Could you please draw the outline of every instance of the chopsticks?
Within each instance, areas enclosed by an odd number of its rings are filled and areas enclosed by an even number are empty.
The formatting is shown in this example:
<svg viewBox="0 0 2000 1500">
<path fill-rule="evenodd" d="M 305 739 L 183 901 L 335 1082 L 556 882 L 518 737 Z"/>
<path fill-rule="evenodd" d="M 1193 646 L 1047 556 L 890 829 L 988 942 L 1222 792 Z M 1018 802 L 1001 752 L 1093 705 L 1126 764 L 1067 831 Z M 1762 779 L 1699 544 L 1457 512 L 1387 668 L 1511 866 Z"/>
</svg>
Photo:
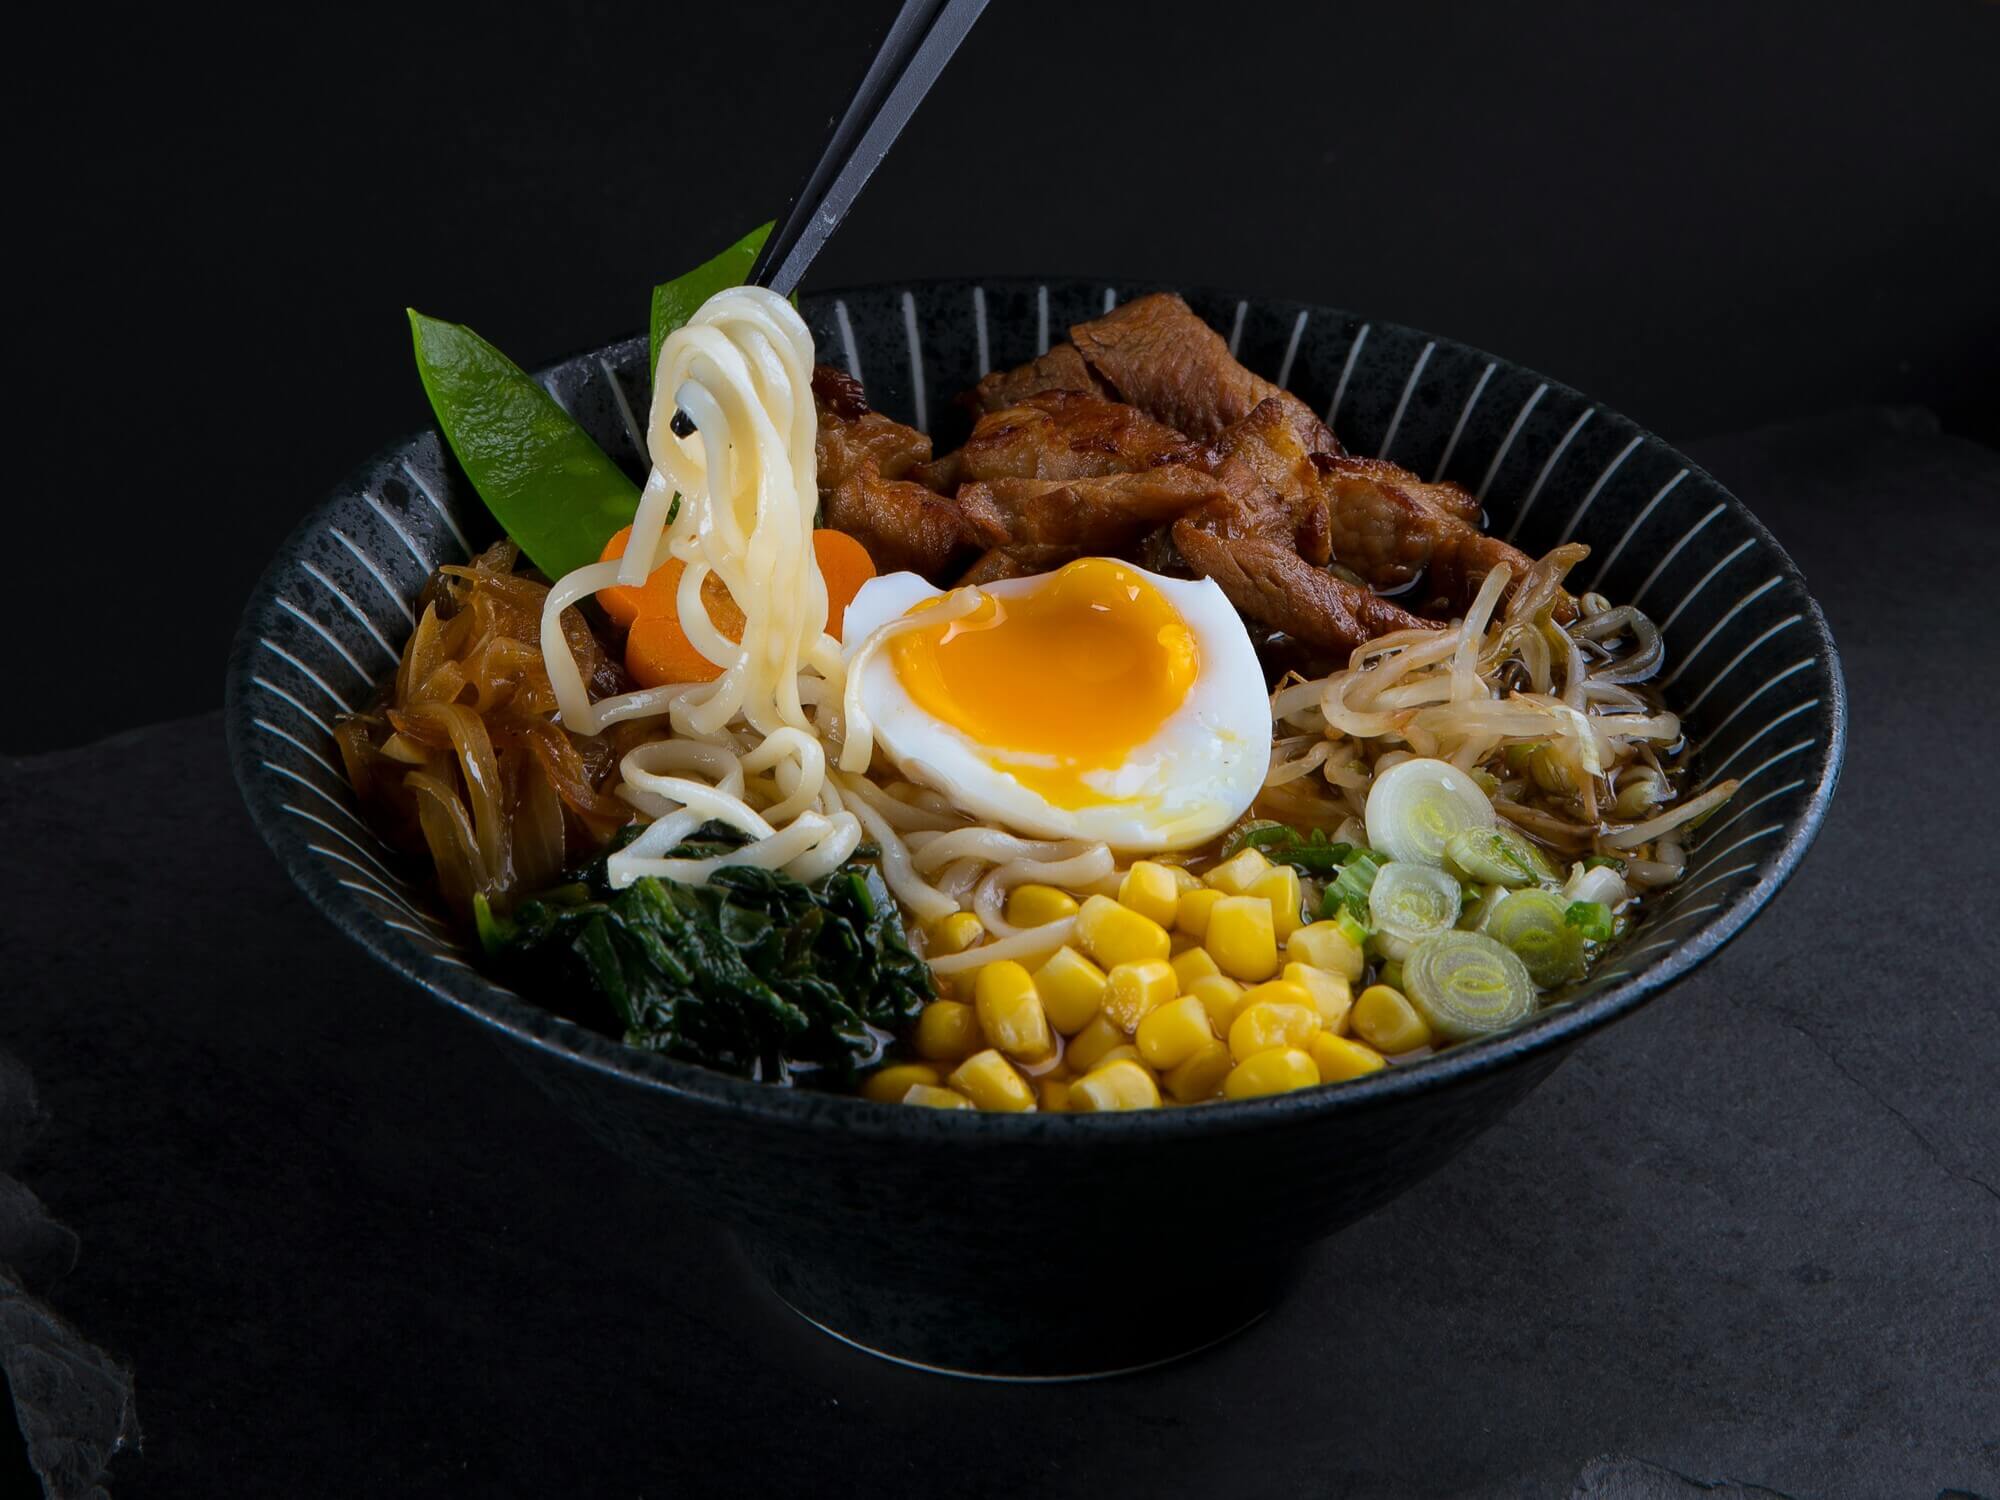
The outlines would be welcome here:
<svg viewBox="0 0 2000 1500">
<path fill-rule="evenodd" d="M 774 229 L 748 279 L 786 296 L 792 293 L 986 6 L 987 0 L 906 0 L 818 160 L 799 188 L 782 222 Z"/>
</svg>

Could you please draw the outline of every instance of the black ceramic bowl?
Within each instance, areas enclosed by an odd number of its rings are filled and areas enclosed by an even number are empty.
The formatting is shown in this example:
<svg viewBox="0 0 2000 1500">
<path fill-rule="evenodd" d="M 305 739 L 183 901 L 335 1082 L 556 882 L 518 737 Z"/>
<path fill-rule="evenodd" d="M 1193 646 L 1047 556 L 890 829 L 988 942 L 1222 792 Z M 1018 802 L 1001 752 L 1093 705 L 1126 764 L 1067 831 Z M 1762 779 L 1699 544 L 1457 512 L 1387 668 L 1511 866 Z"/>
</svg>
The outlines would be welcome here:
<svg viewBox="0 0 2000 1500">
<path fill-rule="evenodd" d="M 426 575 L 492 538 L 495 527 L 433 432 L 387 447 L 306 517 L 256 587 L 229 664 L 227 722 L 235 771 L 258 828 L 306 895 L 390 970 L 487 1026 L 529 1073 L 616 1151 L 660 1176 L 670 1192 L 728 1226 L 777 1293 L 814 1324 L 875 1351 L 929 1367 L 1014 1377 L 1096 1374 L 1169 1358 L 1222 1337 L 1268 1309 L 1306 1246 L 1382 1204 L 1448 1159 L 1548 1074 L 1575 1044 L 1681 978 L 1742 928 L 1786 880 L 1819 826 L 1840 767 L 1845 727 L 1843 684 L 1826 624 L 1792 561 L 1739 501 L 1664 444 L 1570 389 L 1459 344 L 1315 305 L 1195 292 L 1188 297 L 1246 362 L 1326 412 L 1349 449 L 1462 482 L 1486 500 L 1492 528 L 1534 554 L 1574 536 L 1593 548 L 1575 581 L 1648 609 L 1669 643 L 1664 691 L 1699 747 L 1701 778 L 1740 777 L 1738 796 L 1703 829 L 1684 881 L 1661 899 L 1573 998 L 1511 1033 L 1343 1086 L 1183 1110 L 1094 1117 L 941 1113 L 753 1084 L 615 1044 L 482 977 L 411 871 L 374 838 L 355 811 L 329 733 L 336 714 L 364 704 L 391 673 Z M 821 357 L 859 375 L 876 407 L 950 438 L 951 398 L 986 370 L 1031 358 L 1073 324 L 1147 288 L 1071 280 L 992 280 L 859 289 L 804 299 Z M 608 451 L 639 465 L 629 414 L 646 410 L 643 339 L 555 365 L 544 382 Z"/>
</svg>

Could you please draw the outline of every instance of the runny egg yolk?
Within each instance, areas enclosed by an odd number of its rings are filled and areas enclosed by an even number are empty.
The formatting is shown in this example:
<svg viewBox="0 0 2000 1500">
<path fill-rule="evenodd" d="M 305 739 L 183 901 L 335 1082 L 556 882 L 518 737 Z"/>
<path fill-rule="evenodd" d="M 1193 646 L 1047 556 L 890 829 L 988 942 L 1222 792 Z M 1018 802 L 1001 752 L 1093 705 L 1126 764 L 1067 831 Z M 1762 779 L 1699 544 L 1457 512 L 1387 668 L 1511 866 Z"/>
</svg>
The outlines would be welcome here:
<svg viewBox="0 0 2000 1500">
<path fill-rule="evenodd" d="M 986 597 L 971 614 L 932 627 L 907 631 L 887 643 L 899 681 L 919 706 L 984 750 L 993 764 L 1056 806 L 1072 809 L 1115 800 L 1087 782 L 1088 773 L 1116 770 L 1157 734 L 1185 699 L 1200 670 L 1196 636 L 1176 609 L 1138 571 L 1113 559 L 1087 558 L 1069 564 L 1025 593 Z"/>
</svg>

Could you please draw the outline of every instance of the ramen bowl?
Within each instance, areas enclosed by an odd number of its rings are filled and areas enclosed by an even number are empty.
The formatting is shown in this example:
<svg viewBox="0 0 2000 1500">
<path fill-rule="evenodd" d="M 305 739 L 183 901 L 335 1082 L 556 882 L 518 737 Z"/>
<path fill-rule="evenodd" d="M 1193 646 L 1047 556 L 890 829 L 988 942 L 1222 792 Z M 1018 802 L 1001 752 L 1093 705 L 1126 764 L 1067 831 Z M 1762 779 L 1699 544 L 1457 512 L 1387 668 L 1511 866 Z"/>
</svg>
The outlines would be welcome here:
<svg viewBox="0 0 2000 1500">
<path fill-rule="evenodd" d="M 758 1084 L 617 1044 L 487 977 L 416 871 L 372 835 L 341 774 L 331 726 L 391 678 L 426 576 L 494 540 L 498 530 L 434 432 L 387 446 L 306 516 L 255 588 L 228 666 L 226 718 L 234 770 L 258 829 L 304 894 L 390 973 L 484 1027 L 543 1089 L 678 1201 L 724 1225 L 777 1294 L 811 1324 L 880 1355 L 939 1371 L 1009 1378 L 1071 1378 L 1126 1370 L 1182 1355 L 1225 1337 L 1274 1306 L 1306 1249 L 1436 1170 L 1536 1085 L 1579 1043 L 1670 987 L 1745 927 L 1793 871 L 1822 821 L 1843 757 L 1846 703 L 1834 643 L 1798 569 L 1740 501 L 1658 439 L 1559 383 L 1452 341 L 1319 305 L 1178 288 L 1246 363 L 1324 412 L 1349 448 L 1466 485 L 1485 503 L 1491 529 L 1535 555 L 1572 538 L 1592 548 L 1572 582 L 1646 609 L 1668 646 L 1660 686 L 1695 746 L 1695 785 L 1736 777 L 1740 790 L 1692 839 L 1684 880 L 1653 897 L 1585 982 L 1514 1031 L 1338 1086 L 1182 1109 L 1090 1116 L 935 1111 Z M 821 358 L 862 378 L 872 404 L 951 443 L 965 428 L 950 399 L 985 372 L 1033 358 L 1069 327 L 1153 286 L 1075 279 L 991 279 L 858 288 L 803 299 Z M 636 338 L 553 365 L 540 378 L 609 453 L 642 470 L 635 415 L 646 410 L 645 339 Z"/>
</svg>

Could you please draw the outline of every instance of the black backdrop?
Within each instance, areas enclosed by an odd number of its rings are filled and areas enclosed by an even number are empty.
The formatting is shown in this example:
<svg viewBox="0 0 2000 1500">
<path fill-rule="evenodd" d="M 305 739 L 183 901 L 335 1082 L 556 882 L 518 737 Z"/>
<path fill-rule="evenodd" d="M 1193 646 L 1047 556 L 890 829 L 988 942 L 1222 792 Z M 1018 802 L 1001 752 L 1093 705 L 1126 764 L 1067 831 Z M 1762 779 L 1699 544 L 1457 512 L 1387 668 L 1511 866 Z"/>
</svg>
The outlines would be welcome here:
<svg viewBox="0 0 2000 1500">
<path fill-rule="evenodd" d="M 1676 438 L 1867 402 L 1924 403 L 1961 433 L 2000 440 L 2000 106 L 2000 4 L 1810 0 L 1742 6 L 1197 4 L 998 0 L 815 271 L 818 285 L 938 273 L 1044 270 L 1202 282 L 1319 299 L 1450 334 L 1537 366 Z M 893 9 L 892 0 L 849 3 L 274 9 L 247 23 L 160 6 L 131 21 L 78 5 L 45 16 L 55 35 L 11 47 L 13 245 L 31 264 L 14 282 L 15 356 L 29 405 L 8 427 L 13 593 L 3 751 L 42 749 L 213 706 L 240 602 L 275 543 L 350 464 L 427 415 L 408 357 L 404 304 L 470 323 L 529 365 L 637 329 L 649 287 L 780 209 Z"/>
</svg>

